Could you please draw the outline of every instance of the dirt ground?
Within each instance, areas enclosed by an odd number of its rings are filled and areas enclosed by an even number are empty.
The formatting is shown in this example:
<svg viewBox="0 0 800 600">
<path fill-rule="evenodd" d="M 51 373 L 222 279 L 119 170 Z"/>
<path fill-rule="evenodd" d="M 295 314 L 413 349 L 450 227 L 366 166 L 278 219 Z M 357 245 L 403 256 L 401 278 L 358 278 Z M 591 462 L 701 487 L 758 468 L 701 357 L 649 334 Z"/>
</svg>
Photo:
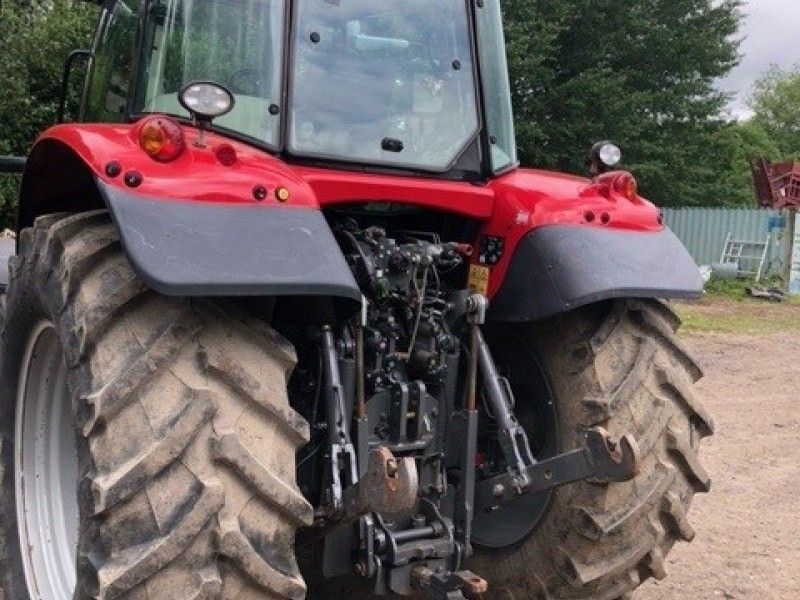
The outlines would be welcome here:
<svg viewBox="0 0 800 600">
<path fill-rule="evenodd" d="M 679 308 L 690 329 L 682 338 L 706 371 L 699 389 L 715 419 L 716 434 L 706 442 L 701 458 L 714 479 L 710 494 L 697 497 L 690 515 L 698 536 L 692 544 L 678 544 L 668 558 L 668 579 L 648 582 L 635 596 L 636 600 L 710 600 L 715 599 L 800 600 L 800 305 L 771 306 L 754 302 L 738 303 L 720 301 Z M 727 322 L 738 315 L 752 322 L 782 323 L 777 327 L 754 327 L 744 334 L 728 331 Z"/>
</svg>

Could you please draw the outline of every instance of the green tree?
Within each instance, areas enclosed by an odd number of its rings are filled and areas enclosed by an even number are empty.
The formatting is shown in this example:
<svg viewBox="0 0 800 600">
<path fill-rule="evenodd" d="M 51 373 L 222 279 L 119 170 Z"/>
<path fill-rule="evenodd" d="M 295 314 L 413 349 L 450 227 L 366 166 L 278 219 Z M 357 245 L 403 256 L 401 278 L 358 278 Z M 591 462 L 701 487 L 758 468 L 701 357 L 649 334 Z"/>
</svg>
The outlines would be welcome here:
<svg viewBox="0 0 800 600">
<path fill-rule="evenodd" d="M 74 0 L 20 0 L 0 3 L 0 89 L 0 154 L 25 155 L 39 133 L 54 123 L 61 93 L 62 70 L 65 59 L 72 49 L 89 47 L 97 9 L 95 5 Z M 14 223 L 18 178 L 0 175 L 0 226 L 6 227 Z M 81 92 L 82 72 L 76 68 L 68 104 L 68 114 L 75 114 Z"/>
<path fill-rule="evenodd" d="M 721 131 L 723 147 L 728 147 L 727 158 L 721 162 L 719 185 L 726 203 L 754 206 L 755 200 L 751 171 L 751 164 L 754 159 L 763 158 L 774 162 L 800 158 L 800 66 L 786 72 L 773 67 L 754 85 L 750 105 L 755 115 L 748 120 L 731 124 Z"/>
<path fill-rule="evenodd" d="M 723 142 L 730 150 L 727 155 L 727 160 L 721 163 L 719 186 L 726 204 L 744 206 L 755 206 L 755 198 L 752 181 L 751 168 L 752 161 L 757 158 L 765 158 L 769 160 L 781 160 L 782 153 L 777 143 L 757 120 L 750 120 L 742 122 L 732 123 L 720 133 L 724 136 Z"/>
<path fill-rule="evenodd" d="M 755 114 L 752 120 L 752 127 L 761 129 L 767 137 L 775 143 L 780 155 L 775 159 L 800 159 L 800 64 L 791 69 L 783 70 L 773 66 L 755 85 L 750 104 Z"/>
<path fill-rule="evenodd" d="M 732 151 L 725 132 L 729 125 L 720 117 L 727 98 L 715 89 L 714 83 L 738 62 L 738 44 L 735 38 L 741 17 L 737 0 L 504 0 L 521 158 L 525 164 L 581 172 L 586 152 L 593 142 L 607 138 L 617 141 L 626 153 L 626 165 L 638 176 L 644 193 L 661 204 L 705 204 L 718 200 L 719 167 Z"/>
</svg>

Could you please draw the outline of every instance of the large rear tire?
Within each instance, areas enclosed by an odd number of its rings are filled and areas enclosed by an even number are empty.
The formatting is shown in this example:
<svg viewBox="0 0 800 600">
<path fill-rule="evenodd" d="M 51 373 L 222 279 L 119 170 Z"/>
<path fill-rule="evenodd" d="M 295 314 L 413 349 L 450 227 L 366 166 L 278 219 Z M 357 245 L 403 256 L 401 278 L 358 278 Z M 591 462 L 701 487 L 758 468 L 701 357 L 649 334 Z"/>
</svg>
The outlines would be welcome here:
<svg viewBox="0 0 800 600">
<path fill-rule="evenodd" d="M 129 266 L 106 211 L 71 215 L 44 216 L 20 235 L 18 256 L 12 259 L 2 340 L 0 385 L 2 485 L 0 501 L 0 534 L 5 542 L 0 558 L 0 584 L 8 600 L 87 598 L 145 600 L 304 598 L 306 589 L 294 559 L 295 528 L 312 521 L 312 509 L 295 486 L 295 451 L 309 438 L 308 424 L 289 407 L 285 382 L 296 360 L 292 346 L 264 323 L 232 306 L 160 296 L 147 288 Z M 66 378 L 65 406 L 60 406 L 74 433 L 78 476 L 76 485 L 77 551 L 72 576 L 73 594 L 48 581 L 60 574 L 41 571 L 30 557 L 54 544 L 48 531 L 35 531 L 38 520 L 26 516 L 52 510 L 22 489 L 50 471 L 56 452 L 42 458 L 26 454 L 26 434 L 53 446 L 35 426 L 14 424 L 18 401 L 33 402 L 39 392 L 28 393 L 32 379 L 46 380 L 49 372 L 36 361 L 38 343 L 45 344 L 61 359 Z M 69 496 L 52 476 L 50 494 Z"/>
<path fill-rule="evenodd" d="M 525 540 L 503 549 L 479 549 L 470 567 L 490 580 L 490 597 L 508 600 L 556 599 L 611 600 L 630 597 L 631 592 L 649 577 L 665 578 L 665 557 L 677 540 L 691 541 L 695 534 L 686 516 L 694 494 L 709 491 L 710 479 L 698 460 L 698 441 L 713 432 L 712 420 L 693 393 L 693 384 L 703 374 L 675 337 L 680 321 L 665 304 L 647 300 L 624 300 L 587 307 L 538 324 L 488 327 L 487 337 L 496 355 L 529 355 L 537 359 L 531 368 L 541 369 L 550 386 L 557 411 L 559 452 L 582 446 L 585 428 L 602 426 L 616 438 L 631 433 L 638 442 L 642 460 L 640 474 L 631 482 L 604 484 L 590 481 L 569 485 L 554 491 L 547 507 Z M 517 405 L 526 400 L 517 394 Z"/>
</svg>

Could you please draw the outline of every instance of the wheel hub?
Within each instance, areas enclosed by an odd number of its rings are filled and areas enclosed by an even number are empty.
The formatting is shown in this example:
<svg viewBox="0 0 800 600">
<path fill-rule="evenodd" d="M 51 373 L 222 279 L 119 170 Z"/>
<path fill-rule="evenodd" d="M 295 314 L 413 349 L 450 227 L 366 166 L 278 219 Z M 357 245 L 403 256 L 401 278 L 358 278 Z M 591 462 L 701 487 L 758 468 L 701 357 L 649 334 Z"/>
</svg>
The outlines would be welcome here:
<svg viewBox="0 0 800 600">
<path fill-rule="evenodd" d="M 29 595 L 33 600 L 67 600 L 72 598 L 76 585 L 76 563 L 79 517 L 77 497 L 78 462 L 70 399 L 66 382 L 66 366 L 54 325 L 42 320 L 34 328 L 29 338 L 21 364 L 16 410 L 14 450 L 15 458 L 15 489 L 18 532 L 26 583 Z"/>
</svg>

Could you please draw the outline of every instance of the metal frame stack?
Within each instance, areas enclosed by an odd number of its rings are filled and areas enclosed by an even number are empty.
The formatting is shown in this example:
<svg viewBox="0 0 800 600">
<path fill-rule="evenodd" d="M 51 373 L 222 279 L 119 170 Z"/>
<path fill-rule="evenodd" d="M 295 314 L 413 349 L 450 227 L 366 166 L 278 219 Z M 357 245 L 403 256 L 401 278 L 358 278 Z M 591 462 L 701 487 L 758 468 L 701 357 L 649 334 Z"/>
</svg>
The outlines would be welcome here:
<svg viewBox="0 0 800 600">
<path fill-rule="evenodd" d="M 771 163 L 762 158 L 753 161 L 751 166 L 753 175 L 753 180 L 758 201 L 761 206 L 774 209 L 793 208 L 800 208 L 800 162 Z"/>
<path fill-rule="evenodd" d="M 731 231 L 729 232 L 724 246 L 720 261 L 721 268 L 735 268 L 737 276 L 742 277 L 753 276 L 756 281 L 760 281 L 762 276 L 770 244 L 769 234 L 764 241 L 757 241 L 733 239 Z"/>
</svg>

